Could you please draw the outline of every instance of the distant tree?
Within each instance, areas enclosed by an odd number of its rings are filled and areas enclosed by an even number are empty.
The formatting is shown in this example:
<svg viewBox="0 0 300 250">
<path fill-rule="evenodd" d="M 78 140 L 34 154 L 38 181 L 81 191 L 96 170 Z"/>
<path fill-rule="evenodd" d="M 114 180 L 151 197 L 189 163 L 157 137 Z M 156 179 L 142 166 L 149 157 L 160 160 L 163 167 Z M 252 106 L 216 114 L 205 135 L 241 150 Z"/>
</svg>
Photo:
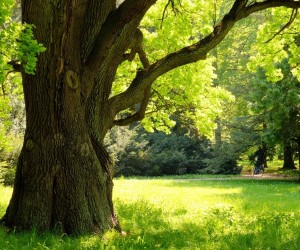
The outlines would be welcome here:
<svg viewBox="0 0 300 250">
<path fill-rule="evenodd" d="M 244 152 L 254 146 L 263 145 L 265 151 L 269 151 L 267 155 L 272 157 L 277 143 L 283 143 L 283 136 L 289 138 L 291 132 L 294 134 L 299 130 L 294 125 L 295 118 L 293 122 L 285 116 L 288 112 L 296 114 L 294 110 L 297 105 L 298 99 L 294 98 L 295 103 L 285 100 L 286 93 L 287 89 L 292 96 L 294 91 L 298 92 L 297 87 L 295 88 L 282 82 L 287 77 L 286 81 L 295 81 L 299 80 L 297 61 L 299 19 L 295 12 L 287 12 L 283 9 L 277 9 L 272 11 L 263 13 L 263 15 L 258 13 L 253 16 L 254 20 L 250 18 L 239 23 L 238 26 L 242 26 L 245 32 L 241 33 L 231 33 L 226 37 L 215 51 L 217 61 L 216 65 L 218 77 L 215 82 L 229 91 L 235 96 L 235 102 L 227 106 L 226 116 L 222 116 L 218 131 L 219 135 L 222 127 L 222 138 L 232 143 L 230 145 L 236 149 L 230 151 L 235 151 Z M 275 108 L 274 112 L 267 111 L 262 108 L 258 113 L 256 109 L 259 105 L 263 106 L 267 99 L 269 103 L 278 103 L 279 108 Z M 271 138 L 280 131 L 275 132 L 274 125 L 278 127 L 279 120 L 286 123 L 279 126 L 290 131 L 281 131 L 281 139 L 277 138 L 276 142 Z M 293 157 L 288 156 L 288 152 L 294 152 L 290 150 L 285 150 L 285 162 L 284 166 L 293 166 Z M 262 82 L 268 81 L 270 88 L 278 88 L 277 96 L 271 93 L 265 93 L 266 86 Z M 278 15 L 287 20 L 286 25 L 282 25 L 282 20 L 278 21 Z M 294 135 L 288 140 L 291 142 L 284 144 L 288 145 L 298 137 Z M 277 109 L 279 119 L 275 117 L 270 118 L 272 112 L 274 117 Z M 247 69 L 245 66 L 250 57 L 251 59 Z M 283 63 L 288 70 L 281 67 Z M 253 84 L 253 79 L 256 79 L 256 84 Z M 244 39 L 237 39 L 243 35 Z M 285 112 L 285 115 L 281 116 L 280 113 Z M 267 118 L 264 110 L 268 113 Z M 266 160 L 264 165 L 268 166 Z M 259 79 L 263 79 L 261 83 Z M 248 67 L 252 72 L 249 72 Z"/>
<path fill-rule="evenodd" d="M 273 146 L 277 144 L 282 144 L 284 151 L 284 158 L 283 169 L 294 169 L 295 167 L 293 157 L 294 150 L 293 149 L 292 144 L 296 141 L 300 134 L 299 119 L 299 104 L 300 84 L 297 78 L 292 75 L 290 67 L 286 60 L 281 63 L 280 68 L 283 75 L 283 79 L 276 82 L 271 82 L 267 80 L 264 70 L 259 71 L 253 81 L 253 87 L 250 96 L 252 99 L 252 108 L 254 112 L 261 115 L 266 126 L 263 132 L 264 141 L 270 145 Z"/>
<path fill-rule="evenodd" d="M 20 77 L 15 75 L 13 79 L 10 78 L 0 92 L 0 108 L 1 106 L 0 115 L 0 182 L 2 182 L 6 185 L 12 185 L 13 183 L 15 171 L 17 160 L 21 150 L 22 144 L 25 128 L 25 114 L 24 103 L 21 86 L 17 83 L 20 79 Z"/>
</svg>

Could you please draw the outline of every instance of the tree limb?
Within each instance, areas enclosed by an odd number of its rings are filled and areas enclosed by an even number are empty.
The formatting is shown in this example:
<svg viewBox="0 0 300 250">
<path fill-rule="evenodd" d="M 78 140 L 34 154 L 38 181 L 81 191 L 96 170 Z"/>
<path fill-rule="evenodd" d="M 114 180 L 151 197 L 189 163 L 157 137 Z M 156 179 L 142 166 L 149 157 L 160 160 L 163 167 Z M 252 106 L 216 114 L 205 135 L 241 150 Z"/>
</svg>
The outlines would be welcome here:
<svg viewBox="0 0 300 250">
<path fill-rule="evenodd" d="M 297 16 L 298 13 L 298 9 L 293 9 L 289 20 L 284 26 L 269 39 L 264 43 L 269 43 L 271 41 L 277 36 L 291 25 Z"/>
<path fill-rule="evenodd" d="M 131 39 L 130 45 L 129 45 L 128 49 L 132 50 L 130 52 L 123 55 L 123 60 L 126 61 L 124 60 L 132 61 L 137 53 L 139 56 L 139 58 L 142 64 L 144 69 L 148 68 L 150 65 L 148 58 L 143 46 L 143 35 L 142 31 L 138 28 L 137 27 L 136 31 Z"/>
<path fill-rule="evenodd" d="M 244 11 L 244 15 L 240 18 L 244 18 L 255 12 L 261 11 L 269 8 L 276 7 L 283 7 L 296 9 L 300 8 L 300 3 L 299 1 L 289 0 L 267 0 L 263 2 L 256 2 L 253 4 L 246 7 Z"/>
<path fill-rule="evenodd" d="M 145 117 L 146 109 L 148 105 L 151 95 L 151 88 L 150 86 L 144 90 L 144 97 L 138 112 L 123 119 L 115 120 L 113 123 L 113 125 L 124 126 L 131 124 L 133 122 L 142 120 Z"/>
<path fill-rule="evenodd" d="M 118 54 L 124 54 L 124 50 L 128 47 L 130 42 L 127 38 L 131 36 L 135 31 L 135 30 L 148 9 L 157 1 L 155 0 L 126 0 L 114 11 L 108 16 L 101 30 L 96 37 L 95 42 L 91 51 L 86 61 L 86 68 L 90 73 L 95 74 L 101 67 L 105 58 L 111 58 L 107 56 L 111 53 L 114 57 Z M 127 36 L 125 37 L 124 33 L 126 34 L 127 31 Z M 120 43 L 116 43 L 118 39 Z"/>
<path fill-rule="evenodd" d="M 248 0 L 236 0 L 230 11 L 223 18 L 210 34 L 198 42 L 190 46 L 188 46 L 178 51 L 172 53 L 157 61 L 145 70 L 138 72 L 135 78 L 125 92 L 110 98 L 110 104 L 115 114 L 133 105 L 142 101 L 142 97 L 140 93 L 151 86 L 152 83 L 160 76 L 175 68 L 194 62 L 201 60 L 205 60 L 208 52 L 218 45 L 225 37 L 237 21 L 238 21 L 256 12 L 273 7 L 284 7 L 296 9 L 300 7 L 300 1 L 284 0 L 267 0 L 263 2 L 255 2 L 252 4 L 247 6 Z"/>
<path fill-rule="evenodd" d="M 87 0 L 86 9 L 84 20 L 85 20 L 84 24 L 82 37 L 81 42 L 81 59 L 83 62 L 87 60 L 87 58 L 91 51 L 97 35 L 99 33 L 102 26 L 110 12 L 116 8 L 115 1 L 109 0 L 102 1 L 96 0 Z"/>
<path fill-rule="evenodd" d="M 124 59 L 123 56 L 125 52 L 130 44 L 130 39 L 127 37 L 133 37 L 142 18 L 150 7 L 152 5 L 157 1 L 155 0 L 126 0 L 116 9 L 110 12 L 96 37 L 91 50 L 87 58 L 84 62 L 83 75 L 82 79 L 87 83 L 82 87 L 82 91 L 88 99 L 93 91 L 93 98 L 89 102 L 106 102 L 109 97 L 116 72 L 118 67 Z M 93 81 L 85 81 L 85 79 L 96 79 Z"/>
</svg>

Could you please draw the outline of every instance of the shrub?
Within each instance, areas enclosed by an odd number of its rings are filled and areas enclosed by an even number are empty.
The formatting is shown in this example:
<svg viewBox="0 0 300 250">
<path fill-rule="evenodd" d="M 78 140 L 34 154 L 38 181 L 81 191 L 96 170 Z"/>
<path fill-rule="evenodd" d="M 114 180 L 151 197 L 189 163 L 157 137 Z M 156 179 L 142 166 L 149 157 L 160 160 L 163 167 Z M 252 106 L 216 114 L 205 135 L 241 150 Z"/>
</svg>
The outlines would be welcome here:
<svg viewBox="0 0 300 250">
<path fill-rule="evenodd" d="M 14 182 L 15 172 L 19 154 L 20 154 L 21 149 L 22 145 L 22 138 L 14 135 L 8 135 L 7 138 L 7 143 L 0 148 L 0 182 L 7 186 L 12 186 Z"/>
<path fill-rule="evenodd" d="M 125 176 L 135 175 L 140 176 L 178 175 L 183 174 L 199 173 L 200 170 L 206 167 L 206 164 L 204 160 L 210 153 L 210 145 L 208 140 L 204 138 L 192 138 L 186 135 L 179 135 L 175 133 L 170 134 L 166 134 L 162 132 L 147 133 L 142 129 L 132 128 L 130 132 L 123 131 L 122 136 L 114 131 L 110 134 L 110 140 L 106 141 L 111 143 L 108 146 L 115 159 L 115 175 L 118 176 L 124 175 Z M 122 142 L 120 146 L 115 147 L 115 145 L 120 144 L 120 140 Z"/>
<path fill-rule="evenodd" d="M 209 174 L 240 174 L 242 169 L 242 167 L 238 166 L 238 162 L 240 153 L 235 151 L 233 147 L 231 147 L 231 144 L 223 142 L 222 146 L 217 147 L 216 146 L 212 152 L 211 156 L 205 160 L 207 167 L 199 172 Z"/>
</svg>

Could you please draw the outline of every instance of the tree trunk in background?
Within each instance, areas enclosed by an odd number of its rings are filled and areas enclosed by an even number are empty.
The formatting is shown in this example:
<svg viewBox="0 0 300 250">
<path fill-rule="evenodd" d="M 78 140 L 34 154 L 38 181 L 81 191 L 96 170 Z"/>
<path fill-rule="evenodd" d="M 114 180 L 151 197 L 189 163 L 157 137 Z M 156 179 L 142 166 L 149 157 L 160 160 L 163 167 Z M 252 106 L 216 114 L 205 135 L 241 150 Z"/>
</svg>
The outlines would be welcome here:
<svg viewBox="0 0 300 250">
<path fill-rule="evenodd" d="M 290 143 L 285 143 L 284 146 L 284 160 L 282 169 L 296 169 L 294 162 L 293 155 L 293 151 L 292 147 Z"/>
<path fill-rule="evenodd" d="M 262 147 L 264 154 L 264 168 L 268 168 L 267 159 L 267 153 L 268 153 L 266 144 L 264 143 L 263 142 Z"/>
<path fill-rule="evenodd" d="M 298 163 L 299 177 L 298 182 L 300 182 L 300 137 L 297 137 L 296 141 L 297 143 L 298 157 Z"/>
<path fill-rule="evenodd" d="M 215 142 L 217 147 L 221 147 L 222 145 L 222 129 L 221 120 L 222 119 L 218 118 L 215 120 L 217 127 L 215 130 Z"/>
</svg>

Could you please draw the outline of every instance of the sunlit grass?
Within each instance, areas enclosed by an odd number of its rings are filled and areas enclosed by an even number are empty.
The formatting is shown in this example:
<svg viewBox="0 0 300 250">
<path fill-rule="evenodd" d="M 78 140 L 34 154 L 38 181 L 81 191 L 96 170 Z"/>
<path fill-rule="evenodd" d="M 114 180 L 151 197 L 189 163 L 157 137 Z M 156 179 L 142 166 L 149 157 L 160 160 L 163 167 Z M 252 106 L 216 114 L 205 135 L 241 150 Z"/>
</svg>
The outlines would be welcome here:
<svg viewBox="0 0 300 250">
<path fill-rule="evenodd" d="M 148 180 L 144 181 L 134 180 L 119 180 L 115 187 L 114 198 L 117 200 L 121 200 L 127 202 L 136 202 L 140 200 L 145 200 L 156 207 L 161 207 L 164 211 L 168 213 L 174 209 L 183 207 L 187 210 L 195 207 L 199 210 L 206 210 L 211 208 L 211 206 L 218 206 L 227 207 L 231 205 L 227 198 L 234 194 L 238 194 L 242 191 L 240 187 L 224 188 L 213 187 L 218 185 L 218 181 L 214 181 L 214 185 L 210 182 L 208 183 L 205 181 L 200 182 L 201 186 L 199 186 L 199 181 L 191 180 Z M 134 193 L 131 191 L 134 190 Z"/>
<path fill-rule="evenodd" d="M 0 186 L 0 218 L 4 213 L 5 211 L 10 198 L 12 194 L 12 188 L 8 187 L 3 187 L 1 184 Z"/>
<path fill-rule="evenodd" d="M 101 238 L 97 236 L 87 236 L 74 238 L 63 235 L 44 234 L 40 236 L 34 232 L 19 234 L 7 234 L 5 229 L 0 229 L 0 249 L 135 249 L 251 249 L 299 249 L 300 241 L 300 185 L 294 182 L 286 181 L 256 179 L 248 180 L 242 179 L 198 180 L 152 179 L 144 180 L 122 179 L 115 180 L 114 194 L 115 206 L 125 234 L 121 235 L 115 232 L 109 232 Z M 11 188 L 4 188 L 0 186 L 0 217 L 4 214 L 11 192 Z"/>
<path fill-rule="evenodd" d="M 275 208 L 282 212 L 290 212 L 300 209 L 300 200 L 299 202 L 300 186 L 292 182 L 285 181 L 265 180 L 257 179 L 249 180 L 240 179 L 232 180 L 215 180 L 211 181 L 205 180 L 143 180 L 143 181 L 132 179 L 134 180 L 117 180 L 114 191 L 114 198 L 127 202 L 135 202 L 139 200 L 146 200 L 156 206 L 163 207 L 167 212 L 174 207 L 179 207 L 184 206 L 186 209 L 191 206 L 202 210 L 206 210 L 216 206 L 227 207 L 232 207 L 236 209 L 247 209 L 243 212 L 256 212 L 269 211 L 270 207 Z"/>
<path fill-rule="evenodd" d="M 298 231 L 300 227 L 300 186 L 292 182 L 268 180 L 224 180 L 211 181 L 195 180 L 149 180 L 145 181 L 133 180 L 119 180 L 116 185 L 115 194 L 117 209 L 123 225 L 123 229 L 128 230 L 131 240 L 143 236 L 143 246 L 147 249 L 153 249 L 154 244 L 159 249 L 257 249 L 298 249 L 300 241 Z M 123 239 L 123 246 L 130 246 L 127 241 Z M 120 240 L 117 236 L 114 240 Z"/>
</svg>

